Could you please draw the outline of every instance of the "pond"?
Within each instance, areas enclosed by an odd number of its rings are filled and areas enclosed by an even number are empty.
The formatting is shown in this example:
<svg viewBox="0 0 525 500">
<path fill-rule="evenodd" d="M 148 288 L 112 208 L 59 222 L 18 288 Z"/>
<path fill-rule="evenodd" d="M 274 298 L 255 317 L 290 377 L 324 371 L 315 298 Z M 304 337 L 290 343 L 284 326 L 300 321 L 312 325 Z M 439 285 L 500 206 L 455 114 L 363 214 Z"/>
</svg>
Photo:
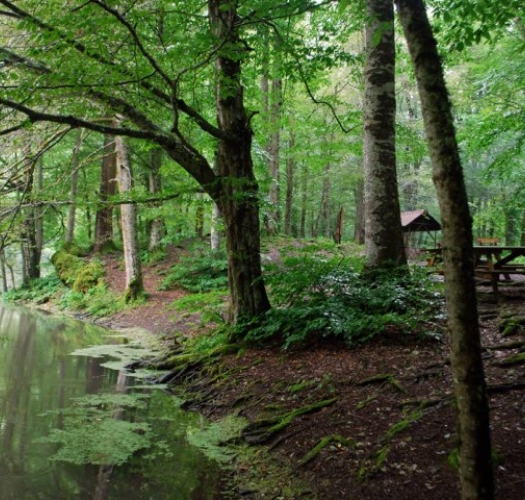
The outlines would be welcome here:
<svg viewBox="0 0 525 500">
<path fill-rule="evenodd" d="M 209 459 L 196 447 L 189 444 L 188 435 L 197 436 L 205 426 L 199 415 L 181 410 L 177 399 L 160 389 L 152 389 L 143 381 L 108 363 L 108 358 L 78 353 L 78 349 L 105 344 L 120 344 L 126 348 L 124 339 L 111 336 L 109 331 L 92 325 L 42 314 L 38 312 L 0 304 L 0 500 L 50 499 L 55 500 L 139 500 L 209 500 L 218 498 L 218 480 L 220 472 L 216 462 Z"/>
</svg>

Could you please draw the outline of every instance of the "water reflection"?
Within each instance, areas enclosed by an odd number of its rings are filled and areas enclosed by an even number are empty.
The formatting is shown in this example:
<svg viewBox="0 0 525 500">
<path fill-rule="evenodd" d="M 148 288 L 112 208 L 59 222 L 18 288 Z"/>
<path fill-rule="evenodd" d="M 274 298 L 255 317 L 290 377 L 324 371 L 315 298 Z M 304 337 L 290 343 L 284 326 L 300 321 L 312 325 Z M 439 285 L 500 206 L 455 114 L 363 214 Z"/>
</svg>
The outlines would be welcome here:
<svg viewBox="0 0 525 500">
<path fill-rule="evenodd" d="M 147 400 L 147 410 L 136 410 L 129 416 L 142 422 L 146 418 L 151 427 L 156 442 L 162 442 L 163 447 L 155 447 L 139 453 L 124 465 L 76 465 L 48 460 L 57 450 L 57 444 L 40 442 L 39 438 L 50 435 L 53 429 L 61 429 L 65 426 L 64 413 L 51 411 L 73 405 L 73 398 L 102 393 L 129 393 L 133 381 L 124 373 L 101 367 L 102 359 L 70 355 L 74 350 L 91 345 L 108 343 L 107 332 L 94 326 L 55 318 L 24 309 L 0 306 L 0 500 L 53 499 L 140 500 L 210 500 L 215 498 L 217 470 L 202 454 L 187 444 L 184 438 L 187 425 L 198 425 L 198 416 L 179 411 L 175 399 L 155 390 Z M 112 411 L 112 419 L 129 418 L 123 408 L 115 407 Z"/>
</svg>

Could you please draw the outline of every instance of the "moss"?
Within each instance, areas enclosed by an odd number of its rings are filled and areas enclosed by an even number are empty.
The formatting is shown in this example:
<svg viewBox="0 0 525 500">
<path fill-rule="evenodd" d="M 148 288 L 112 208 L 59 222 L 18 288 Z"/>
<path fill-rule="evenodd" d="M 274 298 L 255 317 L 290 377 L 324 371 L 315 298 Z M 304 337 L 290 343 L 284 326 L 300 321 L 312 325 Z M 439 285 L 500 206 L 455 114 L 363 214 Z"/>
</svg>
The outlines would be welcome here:
<svg viewBox="0 0 525 500">
<path fill-rule="evenodd" d="M 79 257 L 85 256 L 86 252 L 79 246 L 73 243 L 65 243 L 63 247 L 63 250 L 67 252 L 69 254 Z"/>
<path fill-rule="evenodd" d="M 72 288 L 76 292 L 86 293 L 89 289 L 98 285 L 104 276 L 104 268 L 102 263 L 97 260 L 92 260 L 85 264 L 78 270 Z"/>
<path fill-rule="evenodd" d="M 125 303 L 128 303 L 138 301 L 144 298 L 145 293 L 143 285 L 140 280 L 132 280 L 128 285 L 123 296 Z"/>
<path fill-rule="evenodd" d="M 50 259 L 56 270 L 57 275 L 62 282 L 70 287 L 74 283 L 77 275 L 83 264 L 83 260 L 79 257 L 69 253 L 63 249 L 54 253 Z"/>
<path fill-rule="evenodd" d="M 54 266 L 56 270 L 56 274 L 63 283 L 71 287 L 76 292 L 86 293 L 89 289 L 98 285 L 104 276 L 104 268 L 102 263 L 97 260 L 92 260 L 87 262 L 83 259 L 70 253 L 64 249 L 56 252 L 51 258 L 51 262 Z"/>
</svg>

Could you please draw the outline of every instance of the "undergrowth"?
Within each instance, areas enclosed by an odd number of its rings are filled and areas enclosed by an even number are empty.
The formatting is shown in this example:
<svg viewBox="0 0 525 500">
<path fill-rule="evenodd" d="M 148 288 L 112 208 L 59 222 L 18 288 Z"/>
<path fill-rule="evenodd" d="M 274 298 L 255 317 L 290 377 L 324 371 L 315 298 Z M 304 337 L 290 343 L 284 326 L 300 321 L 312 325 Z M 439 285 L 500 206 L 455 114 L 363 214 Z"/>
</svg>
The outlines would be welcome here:
<svg viewBox="0 0 525 500">
<path fill-rule="evenodd" d="M 90 315 L 96 317 L 101 317 L 109 315 L 118 311 L 125 307 L 124 302 L 116 297 L 109 291 L 104 283 L 100 283 L 84 292 L 80 292 L 69 289 L 62 294 L 58 301 L 58 306 L 62 309 L 66 309 L 84 311 Z"/>
<path fill-rule="evenodd" d="M 422 269 L 392 269 L 364 273 L 362 259 L 341 257 L 328 252 L 295 251 L 281 257 L 282 262 L 267 269 L 265 278 L 273 308 L 264 315 L 239 326 L 238 331 L 247 332 L 247 340 L 262 343 L 277 339 L 287 348 L 292 345 L 308 343 L 323 337 L 335 337 L 343 339 L 349 346 L 368 341 L 382 332 L 394 332 L 419 333 L 421 325 L 432 320 L 440 311 L 441 299 L 435 281 Z"/>
<path fill-rule="evenodd" d="M 226 252 L 221 250 L 215 251 L 200 249 L 181 257 L 178 263 L 172 266 L 161 285 L 161 290 L 168 290 L 176 286 L 181 287 L 191 292 L 199 293 L 208 292 L 214 290 L 225 290 L 228 284 L 227 269 L 228 269 Z"/>
<path fill-rule="evenodd" d="M 227 310 L 227 303 L 225 299 L 227 291 L 222 289 L 201 293 L 196 293 L 185 296 L 178 299 L 172 303 L 171 308 L 179 313 L 180 317 L 187 317 L 193 314 L 197 314 L 200 318 L 200 322 L 204 324 L 211 322 L 220 324 L 224 324 L 226 320 Z"/>
<path fill-rule="evenodd" d="M 44 277 L 31 280 L 28 284 L 16 289 L 11 289 L 3 294 L 3 299 L 9 302 L 29 302 L 42 303 L 56 296 L 61 291 L 65 289 L 64 285 L 55 273 L 52 273 Z"/>
</svg>

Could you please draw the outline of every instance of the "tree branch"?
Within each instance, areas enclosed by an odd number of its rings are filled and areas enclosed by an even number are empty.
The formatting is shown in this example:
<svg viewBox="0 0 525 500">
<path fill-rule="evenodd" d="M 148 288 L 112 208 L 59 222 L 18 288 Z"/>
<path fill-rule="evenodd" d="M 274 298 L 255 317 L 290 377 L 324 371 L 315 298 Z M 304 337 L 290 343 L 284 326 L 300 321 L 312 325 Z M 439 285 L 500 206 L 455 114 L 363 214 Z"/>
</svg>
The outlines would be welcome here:
<svg viewBox="0 0 525 500">
<path fill-rule="evenodd" d="M 157 73 L 161 76 L 170 89 L 174 90 L 173 83 L 171 80 L 159 65 L 154 57 L 146 50 L 139 37 L 134 27 L 116 10 L 106 4 L 106 3 L 99 0 L 91 0 L 91 3 L 97 5 L 116 19 L 119 23 L 125 27 L 132 37 L 139 50 L 155 71 Z"/>
<path fill-rule="evenodd" d="M 30 21 L 42 30 L 57 34 L 60 39 L 65 42 L 83 55 L 99 63 L 109 67 L 121 75 L 130 79 L 162 101 L 181 111 L 191 118 L 198 127 L 218 139 L 229 140 L 233 139 L 208 121 L 199 113 L 187 104 L 184 100 L 172 97 L 150 83 L 144 77 L 138 78 L 128 70 L 97 53 L 89 50 L 85 45 L 70 37 L 56 28 L 15 6 L 13 2 L 6 0 L 0 0 L 0 4 L 11 10 L 14 17 Z M 141 44 L 137 34 L 133 27 L 115 11 L 113 15 L 129 29 L 139 49 L 153 67 L 162 77 L 172 91 L 176 86 L 162 70 Z M 0 52 L 8 53 L 14 62 L 25 65 L 28 69 L 51 73 L 50 69 L 41 64 L 2 48 Z M 102 8 L 105 4 L 99 1 L 93 1 Z M 3 10 L 0 14 L 8 15 Z"/>
</svg>

